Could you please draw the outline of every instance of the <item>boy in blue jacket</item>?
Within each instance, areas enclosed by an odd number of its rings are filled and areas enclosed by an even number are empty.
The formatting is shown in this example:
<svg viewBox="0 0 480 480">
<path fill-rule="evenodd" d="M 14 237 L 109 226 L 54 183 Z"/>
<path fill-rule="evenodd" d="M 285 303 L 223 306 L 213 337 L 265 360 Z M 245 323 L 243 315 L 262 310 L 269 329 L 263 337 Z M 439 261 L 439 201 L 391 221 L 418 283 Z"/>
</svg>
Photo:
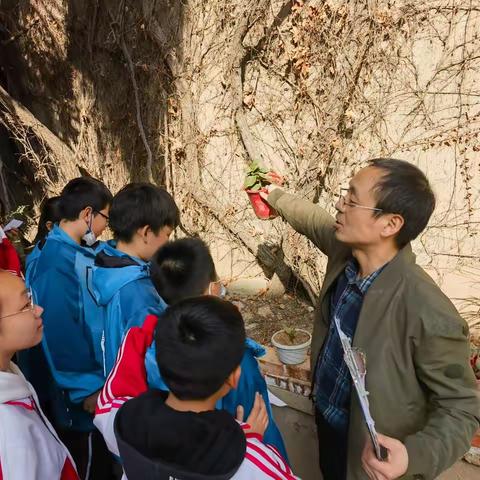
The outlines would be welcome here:
<svg viewBox="0 0 480 480">
<path fill-rule="evenodd" d="M 207 245 L 198 238 L 184 238 L 167 244 L 158 251 L 152 259 L 151 272 L 152 281 L 163 300 L 169 305 L 173 305 L 186 298 L 202 295 L 224 296 L 225 290 L 222 284 L 218 281 L 214 263 Z M 237 388 L 230 391 L 220 402 L 216 407 L 225 409 L 235 416 L 239 406 L 243 407 L 246 417 L 252 410 L 257 392 L 261 394 L 266 405 L 269 418 L 269 423 L 264 435 L 264 441 L 277 448 L 283 457 L 287 459 L 286 451 L 282 437 L 274 421 L 268 395 L 267 385 L 260 371 L 256 358 L 265 355 L 264 348 L 248 337 L 245 343 L 245 349 L 241 363 L 241 375 Z M 163 321 L 160 316 L 159 322 Z"/>
<path fill-rule="evenodd" d="M 109 470 L 107 451 L 101 445 L 102 437 L 94 433 L 93 416 L 97 396 L 105 381 L 101 362 L 95 352 L 97 343 L 86 317 L 82 298 L 81 277 L 82 266 L 94 260 L 96 239 L 106 227 L 112 195 L 104 184 L 90 176 L 72 179 L 61 192 L 60 207 L 61 219 L 49 233 L 36 261 L 36 267 L 27 271 L 27 284 L 32 288 L 36 301 L 45 306 L 44 320 L 44 334 L 42 346 L 50 370 L 43 379 L 32 378 L 32 382 L 44 381 L 51 373 L 54 383 L 51 394 L 53 420 L 64 442 L 70 450 L 76 462 L 81 478 L 87 478 L 87 471 L 91 474 L 89 478 L 109 478 L 106 474 Z M 101 444 L 97 450 L 98 458 L 91 458 L 92 446 L 97 441 Z"/>
<path fill-rule="evenodd" d="M 161 315 L 166 307 L 150 280 L 150 259 L 159 248 L 167 242 L 172 232 L 179 225 L 179 210 L 170 194 L 163 189 L 149 183 L 133 183 L 124 187 L 114 196 L 110 210 L 110 227 L 114 236 L 114 241 L 109 242 L 96 257 L 95 264 L 92 274 L 92 284 L 93 294 L 104 315 L 104 365 L 105 375 L 109 374 L 115 362 L 116 357 L 126 331 L 133 326 L 140 326 L 147 314 Z M 154 346 L 147 351 L 145 363 L 149 385 L 155 388 L 167 389 L 160 377 L 156 364 Z"/>
</svg>

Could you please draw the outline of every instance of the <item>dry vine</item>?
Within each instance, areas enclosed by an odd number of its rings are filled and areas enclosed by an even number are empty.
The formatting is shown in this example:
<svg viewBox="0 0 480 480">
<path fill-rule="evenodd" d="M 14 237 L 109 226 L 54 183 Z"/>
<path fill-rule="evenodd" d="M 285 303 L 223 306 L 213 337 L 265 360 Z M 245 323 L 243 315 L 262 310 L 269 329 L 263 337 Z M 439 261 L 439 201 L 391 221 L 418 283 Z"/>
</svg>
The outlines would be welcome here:
<svg viewBox="0 0 480 480">
<path fill-rule="evenodd" d="M 145 177 L 168 185 L 182 206 L 185 228 L 215 241 L 226 236 L 240 248 L 242 258 L 256 259 L 270 275 L 276 270 L 286 283 L 295 277 L 313 297 L 318 291 L 324 264 L 313 247 L 279 220 L 267 224 L 256 221 L 240 188 L 246 162 L 256 159 L 286 175 L 289 190 L 331 209 L 337 188 L 370 157 L 383 155 L 411 159 L 427 171 L 437 189 L 440 205 L 428 229 L 415 245 L 422 263 L 441 275 L 478 263 L 479 194 L 473 183 L 480 178 L 479 148 L 480 120 L 480 73 L 479 38 L 475 28 L 480 20 L 479 1 L 443 0 L 411 1 L 299 0 L 215 1 L 132 0 L 99 2 L 90 0 L 74 19 L 86 32 L 65 27 L 66 15 L 62 0 L 51 1 L 47 7 L 37 0 L 31 0 L 19 7 L 18 25 L 10 31 L 10 45 L 17 42 L 40 72 L 39 79 L 50 78 L 40 60 L 68 83 L 72 77 L 74 94 L 69 108 L 57 101 L 50 107 L 74 118 L 73 127 L 57 127 L 68 145 L 77 145 L 80 164 L 98 155 L 95 170 L 106 176 L 114 190 L 142 170 Z M 88 50 L 64 77 L 60 74 L 68 56 L 68 46 L 85 38 Z M 79 111 L 77 85 L 89 83 L 95 106 L 76 120 Z M 224 268 L 226 277 L 243 274 L 243 266 Z M 57 89 L 51 86 L 50 98 L 58 99 L 65 90 L 60 83 Z M 109 81 L 118 98 L 118 107 L 112 101 Z M 30 84 L 40 88 L 37 76 L 29 75 Z"/>
</svg>

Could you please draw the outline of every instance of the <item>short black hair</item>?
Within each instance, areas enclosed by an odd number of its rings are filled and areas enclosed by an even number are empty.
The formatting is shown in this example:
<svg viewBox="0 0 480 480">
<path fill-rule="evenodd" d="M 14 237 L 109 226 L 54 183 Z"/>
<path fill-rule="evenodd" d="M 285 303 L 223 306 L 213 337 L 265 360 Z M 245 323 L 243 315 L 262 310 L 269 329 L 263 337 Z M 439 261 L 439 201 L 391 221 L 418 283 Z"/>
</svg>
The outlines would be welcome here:
<svg viewBox="0 0 480 480">
<path fill-rule="evenodd" d="M 386 213 L 393 213 L 401 215 L 404 220 L 404 224 L 395 239 L 398 247 L 403 247 L 418 236 L 426 227 L 435 207 L 436 200 L 428 179 L 420 169 L 406 161 L 387 158 L 377 158 L 370 161 L 368 165 L 382 170 L 384 174 L 375 187 L 376 207 L 382 210 L 379 214 Z"/>
<path fill-rule="evenodd" d="M 219 390 L 229 376 L 240 364 L 244 352 L 245 332 L 243 319 L 237 307 L 229 302 L 213 296 L 201 296 L 183 300 L 167 309 L 159 320 L 155 334 L 156 358 L 161 376 L 173 394 L 181 400 L 201 400 L 209 397 Z"/>
<path fill-rule="evenodd" d="M 61 196 L 53 196 L 55 197 L 46 198 L 42 203 L 40 207 L 40 216 L 38 224 L 38 228 L 36 236 L 34 240 L 35 244 L 44 239 L 48 235 L 49 231 L 46 225 L 47 222 L 58 223 L 62 218 L 62 214 L 60 206 L 61 200 Z"/>
<path fill-rule="evenodd" d="M 214 263 L 208 247 L 200 238 L 184 238 L 167 243 L 161 247 L 151 259 L 151 279 L 158 293 L 166 303 L 172 305 L 183 299 L 204 294 L 210 283 L 217 280 L 217 276 Z"/>
<path fill-rule="evenodd" d="M 67 220 L 72 221 L 77 220 L 81 211 L 90 206 L 94 212 L 98 212 L 110 205 L 113 197 L 109 189 L 100 181 L 92 177 L 78 177 L 68 182 L 62 191 L 60 197 L 60 208 L 61 218 Z"/>
<path fill-rule="evenodd" d="M 180 215 L 179 210 L 172 196 L 164 189 L 149 183 L 130 183 L 122 188 L 114 197 L 112 203 L 109 213 L 109 225 L 114 235 L 115 239 L 126 242 L 130 242 L 138 229 L 148 225 L 156 235 L 162 227 L 168 226 L 174 229 L 180 224 Z"/>
</svg>

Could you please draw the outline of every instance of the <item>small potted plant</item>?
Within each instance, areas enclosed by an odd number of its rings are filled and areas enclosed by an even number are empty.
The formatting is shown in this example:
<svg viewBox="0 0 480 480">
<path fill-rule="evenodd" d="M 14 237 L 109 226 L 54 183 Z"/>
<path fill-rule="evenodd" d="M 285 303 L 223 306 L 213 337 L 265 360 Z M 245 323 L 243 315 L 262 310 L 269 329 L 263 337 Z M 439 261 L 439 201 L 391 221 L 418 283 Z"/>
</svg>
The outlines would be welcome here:
<svg viewBox="0 0 480 480">
<path fill-rule="evenodd" d="M 265 220 L 277 217 L 276 211 L 260 196 L 260 192 L 266 191 L 265 187 L 271 183 L 282 184 L 284 180 L 279 175 L 262 167 L 257 161 L 253 161 L 249 166 L 244 183 L 244 188 L 248 196 L 257 218 Z"/>
<path fill-rule="evenodd" d="M 305 330 L 292 327 L 294 328 L 286 328 L 276 332 L 272 337 L 271 341 L 277 352 L 280 361 L 287 365 L 296 365 L 304 362 L 306 358 L 308 350 L 311 344 L 311 334 Z"/>
</svg>

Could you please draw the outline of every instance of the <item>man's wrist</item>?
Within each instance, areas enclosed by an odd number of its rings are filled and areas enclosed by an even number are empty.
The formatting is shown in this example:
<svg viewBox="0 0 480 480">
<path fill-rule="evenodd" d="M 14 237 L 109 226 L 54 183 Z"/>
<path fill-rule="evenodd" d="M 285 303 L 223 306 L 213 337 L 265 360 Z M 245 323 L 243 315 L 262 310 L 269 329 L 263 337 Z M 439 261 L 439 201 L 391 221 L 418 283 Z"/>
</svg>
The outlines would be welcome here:
<svg viewBox="0 0 480 480">
<path fill-rule="evenodd" d="M 268 191 L 267 201 L 271 206 L 275 208 L 275 204 L 281 196 L 285 194 L 285 191 L 280 188 L 276 186 L 275 187 Z M 270 188 L 273 185 L 269 185 Z"/>
</svg>

